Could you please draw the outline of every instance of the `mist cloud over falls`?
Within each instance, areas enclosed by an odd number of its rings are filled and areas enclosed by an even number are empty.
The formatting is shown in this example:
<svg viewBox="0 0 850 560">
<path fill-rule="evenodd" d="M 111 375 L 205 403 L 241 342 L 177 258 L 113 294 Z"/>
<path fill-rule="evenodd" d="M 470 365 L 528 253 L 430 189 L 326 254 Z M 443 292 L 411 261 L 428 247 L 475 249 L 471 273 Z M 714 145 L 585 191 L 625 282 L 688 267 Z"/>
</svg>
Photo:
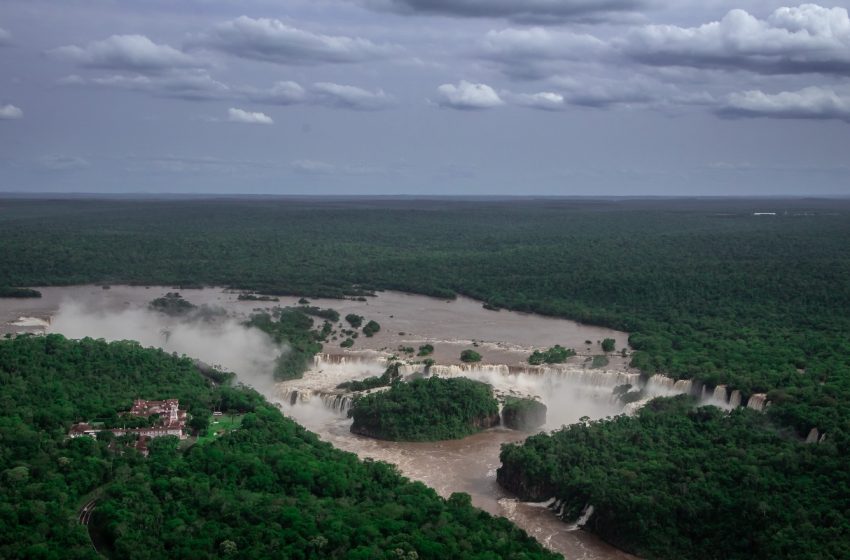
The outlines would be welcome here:
<svg viewBox="0 0 850 560">
<path fill-rule="evenodd" d="M 125 340 L 136 340 L 144 346 L 151 346 L 190 357 L 237 374 L 239 381 L 249 385 L 269 396 L 274 384 L 273 374 L 276 361 L 286 349 L 277 345 L 262 331 L 244 326 L 234 318 L 221 315 L 213 320 L 205 319 L 202 314 L 194 314 L 185 318 L 176 318 L 139 307 L 118 310 L 106 309 L 95 304 L 67 300 L 61 304 L 51 323 L 49 331 L 61 334 L 69 338 L 102 338 L 108 341 Z"/>
</svg>

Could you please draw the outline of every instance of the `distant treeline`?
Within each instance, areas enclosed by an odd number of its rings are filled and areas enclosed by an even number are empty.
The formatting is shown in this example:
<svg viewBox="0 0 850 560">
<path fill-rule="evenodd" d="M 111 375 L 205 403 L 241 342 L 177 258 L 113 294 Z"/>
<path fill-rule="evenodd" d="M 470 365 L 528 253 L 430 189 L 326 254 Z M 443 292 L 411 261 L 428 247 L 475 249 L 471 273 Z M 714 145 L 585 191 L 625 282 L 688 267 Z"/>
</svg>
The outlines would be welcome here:
<svg viewBox="0 0 850 560">
<path fill-rule="evenodd" d="M 5 286 L 0 286 L 0 298 L 39 298 L 43 295 L 37 290 L 26 288 L 11 287 Z"/>
</svg>

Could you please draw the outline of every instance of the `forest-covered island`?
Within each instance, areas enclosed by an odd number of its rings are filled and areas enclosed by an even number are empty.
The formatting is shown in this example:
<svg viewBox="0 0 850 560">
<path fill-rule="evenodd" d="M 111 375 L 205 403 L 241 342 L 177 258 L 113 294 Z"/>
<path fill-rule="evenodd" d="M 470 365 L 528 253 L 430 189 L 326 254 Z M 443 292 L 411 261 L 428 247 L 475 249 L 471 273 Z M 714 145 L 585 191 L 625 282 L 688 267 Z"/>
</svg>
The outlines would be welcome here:
<svg viewBox="0 0 850 560">
<path fill-rule="evenodd" d="M 450 378 L 428 377 L 405 382 L 399 381 L 391 384 L 388 390 L 357 397 L 349 413 L 353 420 L 350 430 L 354 433 L 380 439 L 399 441 L 436 441 L 462 438 L 482 430 L 498 425 L 500 421 L 499 406 L 493 394 L 492 387 L 484 383 L 465 378 Z"/>
</svg>

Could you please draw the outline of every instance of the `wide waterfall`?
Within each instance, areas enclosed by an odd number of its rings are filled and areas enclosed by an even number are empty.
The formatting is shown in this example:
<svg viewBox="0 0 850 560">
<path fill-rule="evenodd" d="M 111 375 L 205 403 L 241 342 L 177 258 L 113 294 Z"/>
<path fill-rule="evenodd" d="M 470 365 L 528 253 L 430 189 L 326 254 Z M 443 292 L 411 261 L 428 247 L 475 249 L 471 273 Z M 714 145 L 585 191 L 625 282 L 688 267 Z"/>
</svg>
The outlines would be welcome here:
<svg viewBox="0 0 850 560">
<path fill-rule="evenodd" d="M 318 353 L 313 358 L 313 364 L 314 368 L 319 369 L 328 365 L 347 365 L 371 363 L 380 362 L 378 363 L 386 364 L 386 357 L 376 351 L 361 351 L 357 353 L 340 354 Z"/>
<path fill-rule="evenodd" d="M 594 513 L 594 506 L 589 504 L 583 509 L 583 510 L 578 519 L 569 527 L 573 530 L 577 530 L 584 526 L 590 519 Z"/>
<path fill-rule="evenodd" d="M 762 411 L 769 403 L 765 394 L 754 394 L 744 403 L 742 393 L 738 390 L 729 391 L 726 385 L 717 385 L 713 389 L 700 383 L 685 379 L 677 380 L 661 374 L 652 375 L 647 379 L 636 373 L 618 370 L 589 368 L 582 364 L 561 364 L 541 366 L 526 366 L 499 364 L 440 364 L 428 365 L 418 362 L 400 362 L 398 372 L 404 379 L 417 375 L 429 375 L 443 377 L 465 377 L 485 382 L 492 385 L 499 401 L 509 396 L 540 399 L 549 409 L 549 428 L 560 427 L 559 419 L 568 417 L 570 411 L 584 407 L 590 412 L 601 412 L 604 408 L 606 415 L 622 413 L 633 414 L 654 397 L 687 394 L 697 396 L 701 404 L 714 405 L 727 410 L 739 407 L 744 404 L 750 409 Z M 303 379 L 284 382 L 278 386 L 282 401 L 290 405 L 318 402 L 339 415 L 346 416 L 356 395 L 337 387 L 344 382 L 382 374 L 388 363 L 387 355 L 372 351 L 340 354 L 318 354 L 314 357 L 313 366 Z M 622 405 L 613 389 L 626 385 L 644 393 L 639 400 Z"/>
<path fill-rule="evenodd" d="M 768 403 L 766 394 L 760 393 L 751 395 L 747 403 L 747 408 L 749 408 L 758 411 L 763 411 Z"/>
<path fill-rule="evenodd" d="M 421 364 L 402 364 L 398 371 L 405 376 L 417 373 L 427 373 L 441 377 L 468 377 L 477 378 L 500 377 L 515 380 L 524 377 L 532 379 L 536 378 L 549 377 L 589 387 L 610 388 L 625 384 L 638 385 L 641 374 L 601 369 L 589 369 L 573 366 L 533 366 L 523 367 L 500 364 L 491 365 L 485 364 L 433 365 L 427 368 Z"/>
<path fill-rule="evenodd" d="M 730 408 L 736 408 L 741 406 L 742 398 L 740 390 L 733 390 L 731 394 L 729 400 L 729 404 L 728 402 Z"/>
<path fill-rule="evenodd" d="M 663 396 L 679 394 L 691 394 L 693 390 L 693 382 L 690 380 L 676 380 L 663 375 L 657 374 L 650 377 L 646 384 L 645 389 L 648 394 L 655 396 Z"/>
<path fill-rule="evenodd" d="M 351 407 L 354 398 L 351 395 L 339 392 L 332 392 L 317 390 L 305 389 L 301 389 L 294 387 L 283 387 L 280 392 L 280 396 L 282 401 L 291 405 L 307 403 L 317 399 L 321 401 L 325 407 L 342 415 L 346 415 Z"/>
</svg>

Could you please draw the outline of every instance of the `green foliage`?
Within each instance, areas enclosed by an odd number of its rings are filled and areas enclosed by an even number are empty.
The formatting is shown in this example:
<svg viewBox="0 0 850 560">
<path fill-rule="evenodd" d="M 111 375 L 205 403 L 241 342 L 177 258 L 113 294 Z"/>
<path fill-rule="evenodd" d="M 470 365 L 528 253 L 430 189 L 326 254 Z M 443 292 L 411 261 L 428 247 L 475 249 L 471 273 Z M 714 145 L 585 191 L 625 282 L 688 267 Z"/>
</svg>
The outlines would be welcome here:
<svg viewBox="0 0 850 560">
<path fill-rule="evenodd" d="M 380 331 L 380 326 L 375 320 L 370 320 L 365 325 L 362 330 L 363 334 L 368 337 L 371 337 L 375 334 Z"/>
<path fill-rule="evenodd" d="M 374 376 L 359 380 L 344 382 L 338 385 L 337 388 L 354 392 L 364 391 L 380 387 L 388 386 L 400 379 L 399 369 L 400 363 L 394 363 L 389 366 L 381 376 Z"/>
<path fill-rule="evenodd" d="M 564 363 L 569 358 L 576 355 L 575 350 L 565 348 L 559 345 L 556 345 L 544 351 L 535 350 L 528 359 L 528 363 L 531 365 L 536 365 L 560 363 Z"/>
<path fill-rule="evenodd" d="M 58 335 L 0 340 L 0 505 L 0 558 L 11 560 L 41 558 L 100 559 L 77 516 L 80 506 L 96 498 L 90 527 L 100 548 L 110 557 L 143 560 L 158 558 L 214 558 L 220 555 L 241 558 L 397 558 L 396 549 L 411 558 L 440 560 L 459 557 L 546 559 L 555 557 L 508 521 L 471 508 L 468 496 L 458 495 L 446 501 L 421 483 L 411 483 L 388 464 L 358 460 L 355 455 L 339 451 L 287 418 L 250 389 L 213 386 L 189 360 L 127 342 L 69 341 Z M 176 437 L 156 438 L 150 442 L 148 459 L 125 447 L 110 448 L 111 438 L 66 438 L 66 430 L 73 421 L 109 411 L 124 410 L 137 397 L 156 399 L 176 397 L 191 407 L 244 407 L 242 416 L 225 415 L 223 434 L 181 451 Z"/>
<path fill-rule="evenodd" d="M 431 377 L 426 379 L 417 379 L 407 383 L 394 383 L 389 390 L 357 398 L 348 413 L 354 419 L 350 431 L 377 438 L 398 441 L 432 441 L 462 438 L 499 423 L 498 404 L 489 385 L 464 378 L 448 378 Z"/>
<path fill-rule="evenodd" d="M 39 298 L 43 295 L 37 290 L 28 288 L 24 288 L 4 286 L 0 286 L 0 298 Z"/>
<path fill-rule="evenodd" d="M 196 306 L 183 298 L 178 292 L 168 292 L 165 296 L 152 300 L 149 304 L 150 309 L 170 315 L 179 315 L 184 314 L 196 308 Z"/>
<path fill-rule="evenodd" d="M 351 338 L 345 338 L 339 345 L 343 348 L 349 348 L 353 346 L 355 341 Z"/>
<path fill-rule="evenodd" d="M 330 308 L 324 309 L 314 306 L 302 306 L 295 308 L 303 314 L 319 317 L 333 323 L 338 322 L 340 318 L 339 312 Z"/>
<path fill-rule="evenodd" d="M 590 366 L 592 368 L 601 368 L 605 367 L 609 364 L 609 360 L 606 356 L 602 355 L 593 355 Z"/>
<path fill-rule="evenodd" d="M 481 361 L 482 357 L 479 353 L 475 351 L 470 349 L 466 349 L 461 352 L 460 357 L 461 361 L 465 363 L 473 363 Z"/>
<path fill-rule="evenodd" d="M 633 386 L 630 384 L 625 384 L 615 387 L 612 392 L 612 395 L 623 404 L 628 404 L 642 400 L 645 396 L 645 391 L 640 389 L 632 391 Z"/>
<path fill-rule="evenodd" d="M 423 357 L 431 355 L 434 351 L 434 346 L 430 344 L 427 344 L 419 346 L 417 356 Z"/>
<path fill-rule="evenodd" d="M 634 417 L 620 416 L 610 420 L 573 425 L 556 432 L 531 436 L 524 445 L 507 445 L 502 449 L 498 481 L 524 499 L 537 501 L 556 497 L 566 503 L 564 518 L 575 519 L 586 505 L 593 504 L 595 513 L 586 526 L 609 541 L 644 558 L 710 559 L 791 558 L 850 558 L 850 521 L 844 496 L 850 482 L 848 470 L 844 468 L 846 439 L 809 446 L 775 432 L 766 416 L 743 408 L 727 413 L 713 407 L 694 408 L 689 396 L 653 400 Z"/>
<path fill-rule="evenodd" d="M 604 338 L 601 343 L 602 350 L 607 353 L 615 351 L 616 344 L 615 340 L 611 338 Z"/>
<path fill-rule="evenodd" d="M 320 341 L 326 339 L 327 331 L 313 331 L 314 320 L 307 314 L 307 308 L 315 315 L 318 308 L 297 307 L 280 309 L 274 318 L 270 313 L 261 313 L 253 315 L 247 324 L 262 330 L 271 336 L 272 340 L 278 344 L 286 344 L 286 349 L 278 360 L 275 370 L 275 378 L 279 380 L 299 379 L 309 367 L 315 354 L 322 350 L 322 345 Z"/>
<path fill-rule="evenodd" d="M 260 295 L 249 293 L 240 293 L 237 298 L 240 301 L 254 301 L 271 302 L 275 302 L 279 301 L 279 298 L 273 296 L 265 295 Z"/>
<path fill-rule="evenodd" d="M 506 427 L 513 429 L 529 431 L 544 425 L 546 421 L 547 407 L 542 403 L 534 399 L 526 398 L 506 397 L 503 404 L 502 413 L 502 418 Z"/>
<path fill-rule="evenodd" d="M 359 315 L 351 313 L 345 316 L 345 320 L 355 329 L 359 328 L 362 324 L 364 318 Z"/>
</svg>

